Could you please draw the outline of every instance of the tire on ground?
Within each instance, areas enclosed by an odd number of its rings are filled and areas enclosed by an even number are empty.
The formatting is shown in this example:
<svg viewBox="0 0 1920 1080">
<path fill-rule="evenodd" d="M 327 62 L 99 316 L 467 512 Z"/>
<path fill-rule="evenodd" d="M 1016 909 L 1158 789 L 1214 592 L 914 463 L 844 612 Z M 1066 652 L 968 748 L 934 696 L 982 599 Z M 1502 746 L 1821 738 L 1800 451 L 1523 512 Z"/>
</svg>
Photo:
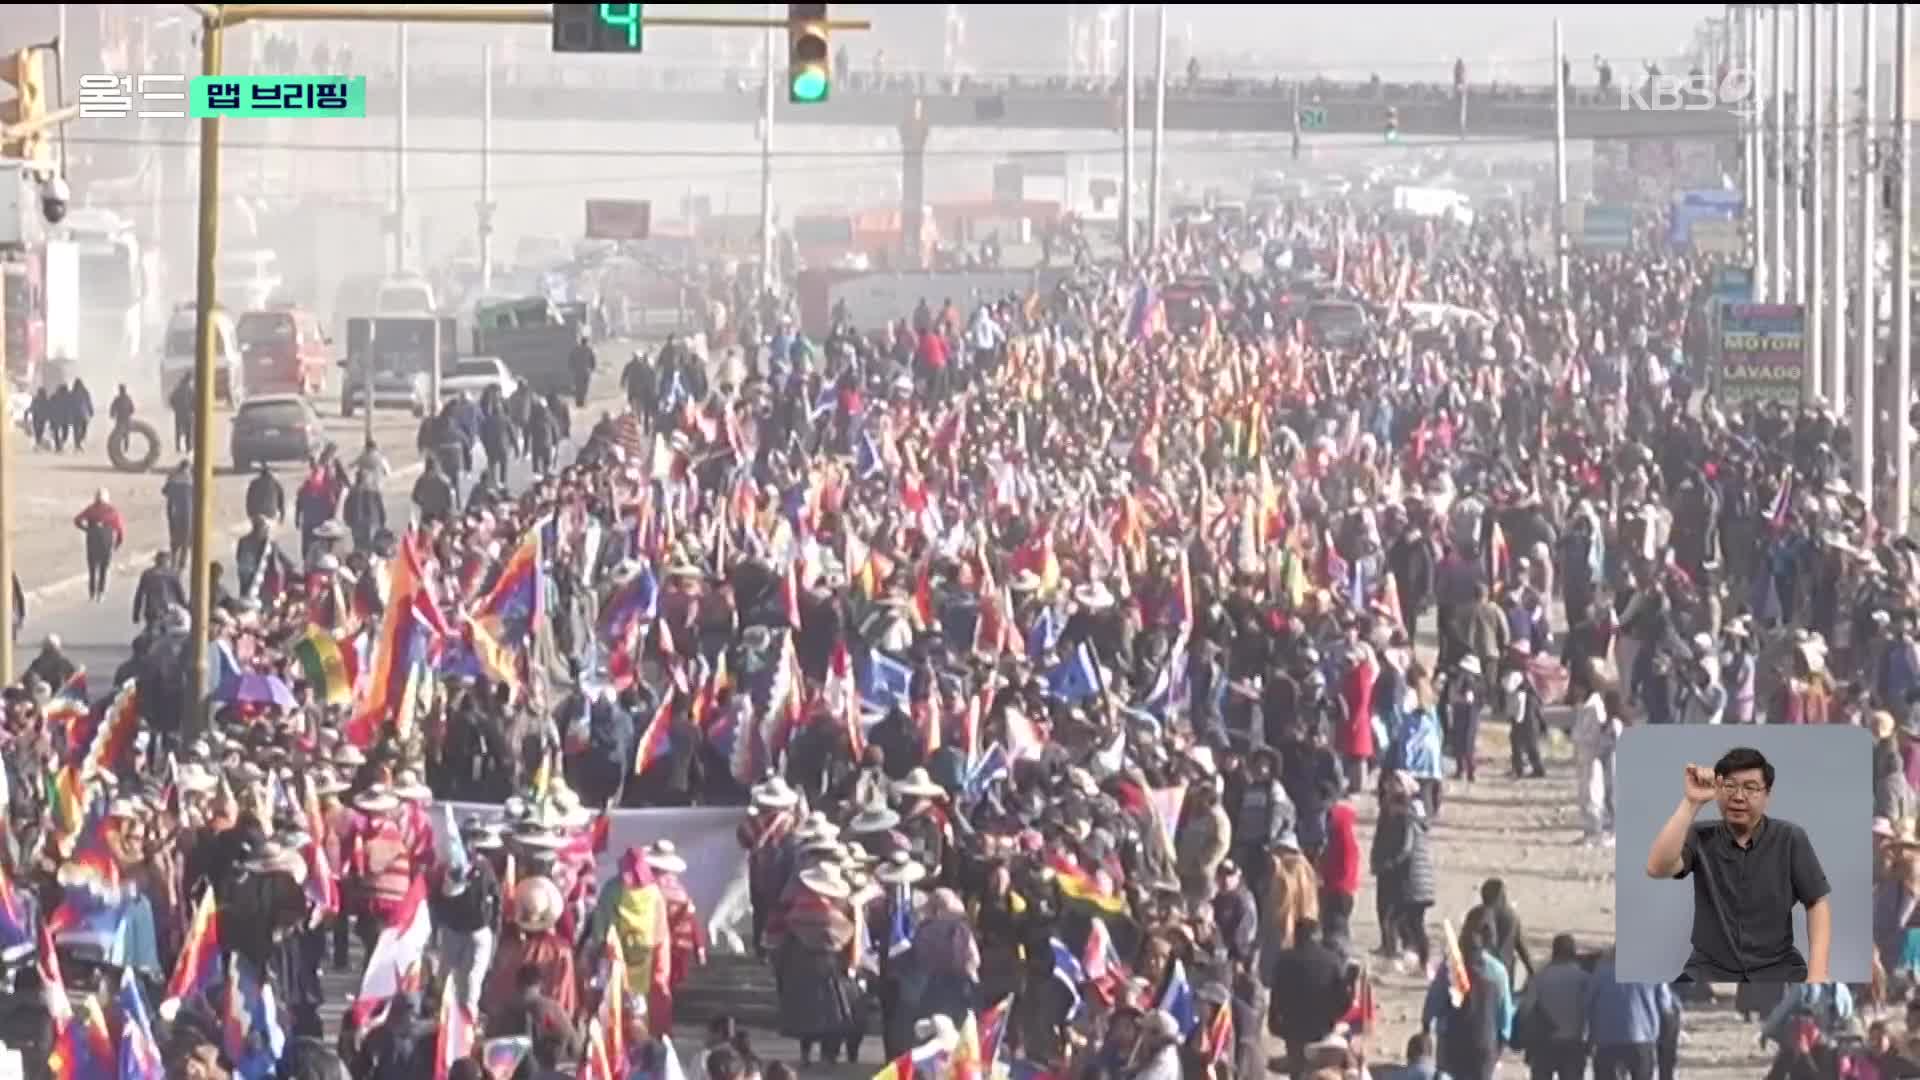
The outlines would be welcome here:
<svg viewBox="0 0 1920 1080">
<path fill-rule="evenodd" d="M 162 448 L 157 432 L 151 425 L 136 419 L 131 421 L 124 427 L 114 431 L 108 439 L 107 449 L 109 458 L 114 467 L 120 471 L 137 473 L 151 471 L 159 460 Z M 135 440 L 144 440 L 144 449 L 137 457 L 133 453 Z"/>
</svg>

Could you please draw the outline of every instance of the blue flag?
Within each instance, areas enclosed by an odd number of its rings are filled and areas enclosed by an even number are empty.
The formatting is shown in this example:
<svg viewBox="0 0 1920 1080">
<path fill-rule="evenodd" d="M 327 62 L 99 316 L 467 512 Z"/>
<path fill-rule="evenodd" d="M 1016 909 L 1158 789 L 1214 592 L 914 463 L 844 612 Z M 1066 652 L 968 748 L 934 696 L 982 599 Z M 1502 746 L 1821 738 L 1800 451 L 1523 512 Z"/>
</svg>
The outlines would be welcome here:
<svg viewBox="0 0 1920 1080">
<path fill-rule="evenodd" d="M 1047 673 L 1046 678 L 1049 694 L 1070 703 L 1078 703 L 1096 695 L 1102 691 L 1101 675 L 1090 648 L 1084 641 L 1067 657 Z"/>
<path fill-rule="evenodd" d="M 1186 976 L 1183 962 L 1177 959 L 1158 1003 L 1158 1008 L 1172 1016 L 1178 1024 L 1183 1039 L 1189 1036 L 1198 1023 L 1198 1019 L 1195 994 Z"/>
<path fill-rule="evenodd" d="M 1086 980 L 1085 971 L 1079 960 L 1056 935 L 1050 940 L 1053 962 L 1053 977 L 1062 983 L 1069 993 L 1072 1001 L 1068 1015 L 1070 1019 L 1079 1013 L 1082 1002 L 1079 986 Z"/>
<path fill-rule="evenodd" d="M 904 706 L 908 703 L 913 671 L 905 664 L 878 651 L 873 651 L 869 655 L 864 676 L 859 687 L 862 700 L 875 707 L 886 710 Z"/>
</svg>

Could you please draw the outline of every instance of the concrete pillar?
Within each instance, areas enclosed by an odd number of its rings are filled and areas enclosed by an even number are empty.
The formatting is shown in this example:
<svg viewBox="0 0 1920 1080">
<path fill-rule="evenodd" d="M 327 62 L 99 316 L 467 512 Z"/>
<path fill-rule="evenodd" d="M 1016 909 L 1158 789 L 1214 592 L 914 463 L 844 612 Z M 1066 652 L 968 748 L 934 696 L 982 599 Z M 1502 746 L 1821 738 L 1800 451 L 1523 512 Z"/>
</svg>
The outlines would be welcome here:
<svg viewBox="0 0 1920 1080">
<path fill-rule="evenodd" d="M 920 238 L 924 223 L 926 177 L 925 150 L 930 131 L 923 100 L 916 98 L 911 103 L 898 128 L 902 146 L 901 239 L 903 269 L 920 269 L 923 264 L 923 249 Z"/>
</svg>

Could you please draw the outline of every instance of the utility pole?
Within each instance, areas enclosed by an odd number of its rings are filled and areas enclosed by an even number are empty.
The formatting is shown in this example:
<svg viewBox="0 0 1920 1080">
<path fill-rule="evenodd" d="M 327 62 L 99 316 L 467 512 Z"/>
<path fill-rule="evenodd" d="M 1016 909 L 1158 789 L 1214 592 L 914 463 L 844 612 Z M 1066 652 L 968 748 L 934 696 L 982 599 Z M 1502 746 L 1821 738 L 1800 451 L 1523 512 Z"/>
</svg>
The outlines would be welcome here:
<svg viewBox="0 0 1920 1080">
<path fill-rule="evenodd" d="M 775 115 L 776 55 L 778 32 L 769 28 L 765 34 L 764 79 L 761 122 L 761 248 L 760 287 L 762 296 L 772 292 L 775 284 L 774 257 L 773 133 Z M 777 17 L 779 5 L 768 3 L 766 7 L 769 20 Z"/>
<path fill-rule="evenodd" d="M 480 200 L 478 208 L 478 242 L 481 290 L 483 297 L 491 292 L 493 258 L 492 245 L 494 206 L 491 197 L 491 157 L 493 126 L 493 75 L 491 45 L 482 45 L 482 112 L 480 178 Z"/>
<path fill-rule="evenodd" d="M 394 272 L 398 274 L 409 268 L 408 235 L 408 184 L 409 71 L 408 27 L 401 23 L 397 28 L 396 56 L 398 91 L 395 156 L 394 224 Z"/>
<path fill-rule="evenodd" d="M 212 421 L 215 405 L 215 365 L 214 304 L 219 233 L 221 118 L 210 114 L 199 122 L 196 345 L 194 384 L 195 412 L 192 432 L 194 487 L 191 584 L 193 630 L 191 653 L 195 695 L 186 719 L 185 732 L 195 737 L 205 728 L 211 671 L 212 560 L 214 543 L 221 530 L 215 520 Z M 225 28 L 215 21 L 207 21 L 201 29 L 202 74 L 209 77 L 221 74 Z"/>
<path fill-rule="evenodd" d="M 1827 341 L 1824 330 L 1828 272 L 1826 257 L 1826 192 L 1828 161 L 1824 146 L 1826 127 L 1823 106 L 1825 91 L 1821 47 L 1821 13 L 1816 3 L 1801 5 L 1806 15 L 1808 64 L 1806 111 L 1808 121 L 1807 170 L 1809 187 L 1802 204 L 1808 221 L 1807 270 L 1809 289 L 1804 318 L 1807 365 L 1807 403 L 1827 396 Z"/>
<path fill-rule="evenodd" d="M 1790 9 L 1785 3 L 1771 5 L 1769 85 L 1771 112 L 1771 132 L 1767 152 L 1768 177 L 1773 188 L 1769 204 L 1771 212 L 1770 243 L 1774 269 L 1769 276 L 1771 298 L 1778 303 L 1791 302 L 1792 289 L 1799 287 L 1790 283 L 1787 224 L 1787 202 L 1791 198 L 1786 169 L 1790 159 L 1788 127 L 1786 112 L 1787 87 L 1784 45 L 1785 29 Z"/>
<path fill-rule="evenodd" d="M 1754 295 L 1761 300 L 1771 296 L 1773 288 L 1767 230 L 1767 166 L 1762 135 L 1764 111 L 1757 107 L 1748 107 L 1745 125 L 1744 142 L 1746 147 L 1749 230 L 1753 269 Z M 1750 87 L 1749 106 L 1756 106 L 1759 99 L 1757 77 L 1760 70 L 1760 28 L 1761 10 L 1759 5 L 1747 4 L 1737 10 L 1738 41 L 1737 68 L 1743 71 Z"/>
<path fill-rule="evenodd" d="M 1154 110 L 1149 181 L 1149 215 L 1148 246 L 1149 252 L 1158 243 L 1162 218 L 1162 176 L 1164 163 L 1166 104 L 1168 69 L 1168 5 L 1162 2 L 1158 7 L 1156 38 L 1156 65 Z"/>
<path fill-rule="evenodd" d="M 1136 45 L 1135 4 L 1125 4 L 1124 9 L 1122 80 L 1124 85 L 1122 97 L 1123 148 L 1120 241 L 1123 261 L 1131 262 L 1135 254 L 1134 233 L 1136 210 L 1134 199 L 1136 145 L 1135 141 L 1137 92 L 1135 55 Z"/>
<path fill-rule="evenodd" d="M 1807 166 L 1808 125 L 1807 118 L 1810 99 L 1808 49 L 1808 4 L 1793 4 L 1793 37 L 1791 47 L 1793 58 L 1793 97 L 1789 125 L 1791 134 L 1786 155 L 1787 166 L 1791 173 L 1790 193 L 1791 211 L 1792 303 L 1805 305 L 1808 297 L 1808 217 L 1806 200 L 1809 193 L 1809 176 Z M 1815 391 L 1803 385 L 1803 395 L 1810 398 Z"/>
<path fill-rule="evenodd" d="M 1835 3 L 1831 12 L 1829 125 L 1830 133 L 1828 259 L 1826 270 L 1830 285 L 1828 292 L 1829 308 L 1824 326 L 1828 336 L 1826 373 L 1829 405 L 1836 415 L 1845 415 L 1848 396 L 1846 337 L 1848 305 L 1848 281 L 1845 267 L 1847 214 L 1846 107 L 1847 88 L 1845 78 L 1846 29 L 1845 4 Z"/>
<path fill-rule="evenodd" d="M 1889 419 L 1896 435 L 1893 441 L 1895 488 L 1891 519 L 1895 536 L 1908 534 L 1912 487 L 1912 425 L 1909 419 L 1912 384 L 1910 366 L 1913 282 L 1910 248 L 1912 227 L 1911 198 L 1912 115 L 1909 84 L 1912 41 L 1907 4 L 1896 4 L 1895 8 L 1894 143 L 1893 223 L 1891 247 L 1894 279 L 1892 321 L 1894 380 L 1893 401 Z"/>
<path fill-rule="evenodd" d="M 1565 64 L 1563 29 L 1560 19 L 1555 19 L 1553 25 L 1553 55 L 1555 114 L 1554 162 L 1555 172 L 1555 216 L 1553 226 L 1555 242 L 1557 277 L 1561 298 L 1570 295 L 1569 240 L 1567 227 L 1568 204 L 1567 142 Z"/>
<path fill-rule="evenodd" d="M 1766 141 L 1766 178 L 1773 188 L 1768 205 L 1773 212 L 1769 230 L 1775 267 L 1765 280 L 1771 282 L 1769 295 L 1776 304 L 1785 304 L 1790 299 L 1788 269 L 1788 68 L 1786 64 L 1786 30 L 1788 26 L 1788 5 L 1775 3 L 1772 7 L 1772 45 L 1766 75 L 1769 100 L 1758 107 L 1772 106 L 1772 133 Z"/>
<path fill-rule="evenodd" d="M 1854 487 L 1870 509 L 1876 506 L 1874 474 L 1876 403 L 1876 283 L 1878 174 L 1875 170 L 1875 104 L 1877 53 L 1876 4 L 1862 4 L 1861 48 L 1863 57 L 1860 84 L 1863 99 L 1859 143 L 1860 159 L 1857 194 L 1858 214 L 1856 304 L 1856 346 L 1853 409 Z"/>
</svg>

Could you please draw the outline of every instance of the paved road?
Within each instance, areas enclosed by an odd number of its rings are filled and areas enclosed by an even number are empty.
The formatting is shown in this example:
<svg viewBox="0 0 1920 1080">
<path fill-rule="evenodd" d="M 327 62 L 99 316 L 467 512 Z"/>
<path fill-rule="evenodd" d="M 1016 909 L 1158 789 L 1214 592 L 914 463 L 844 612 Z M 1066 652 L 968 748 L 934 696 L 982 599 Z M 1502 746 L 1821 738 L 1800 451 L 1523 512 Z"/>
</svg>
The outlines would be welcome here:
<svg viewBox="0 0 1920 1080">
<path fill-rule="evenodd" d="M 143 410 L 139 416 L 161 429 L 164 452 L 157 470 L 145 474 L 121 473 L 107 461 L 103 439 L 97 430 L 86 451 L 58 454 L 15 443 L 15 505 L 11 533 L 15 570 L 29 596 L 30 609 L 83 589 L 85 565 L 70 521 L 104 486 L 126 521 L 127 541 L 120 572 L 142 568 L 150 561 L 149 551 L 166 543 L 164 504 L 160 494 L 166 470 L 182 458 L 172 452 L 170 417 L 160 410 Z M 215 519 L 237 526 L 244 521 L 244 495 L 250 476 L 231 471 L 226 448 L 232 412 L 221 409 L 216 415 Z M 618 405 L 617 376 L 633 345 L 611 341 L 600 346 L 601 363 L 586 410 L 576 410 L 575 421 L 583 432 L 597 419 L 600 411 Z M 417 463 L 413 447 L 419 422 L 403 409 L 376 411 L 373 436 L 398 471 Z M 357 452 L 363 441 L 364 420 L 339 418 L 337 408 L 321 408 L 328 435 L 349 457 Z M 290 497 L 300 484 L 303 468 L 294 462 L 273 466 Z"/>
</svg>

